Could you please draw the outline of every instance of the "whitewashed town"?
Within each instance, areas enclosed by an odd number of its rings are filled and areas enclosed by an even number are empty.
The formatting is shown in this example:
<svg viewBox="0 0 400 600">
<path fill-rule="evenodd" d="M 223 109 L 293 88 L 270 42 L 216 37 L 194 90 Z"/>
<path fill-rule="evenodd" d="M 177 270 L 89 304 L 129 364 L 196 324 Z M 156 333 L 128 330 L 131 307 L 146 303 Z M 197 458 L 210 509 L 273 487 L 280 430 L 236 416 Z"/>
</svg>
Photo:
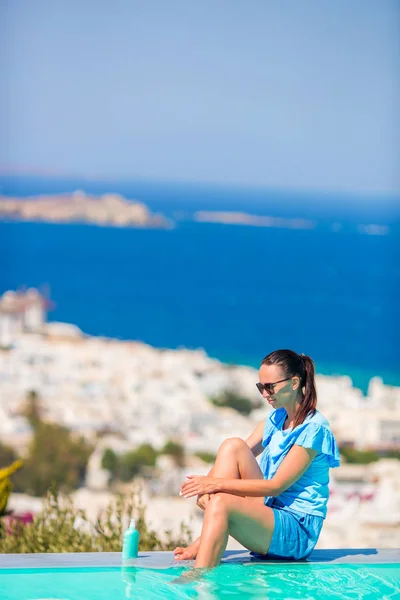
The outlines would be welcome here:
<svg viewBox="0 0 400 600">
<path fill-rule="evenodd" d="M 177 528 L 183 520 L 197 536 L 200 530 L 202 513 L 193 500 L 181 499 L 177 493 L 187 473 L 205 474 L 211 466 L 201 459 L 202 453 L 215 454 L 224 438 L 236 436 L 246 439 L 257 423 L 265 417 L 269 408 L 261 405 L 255 383 L 258 379 L 257 370 L 250 367 L 225 364 L 211 358 L 203 351 L 157 349 L 141 343 L 86 336 L 76 325 L 47 321 L 48 301 L 37 289 L 9 291 L 0 298 L 0 441 L 14 448 L 23 457 L 32 435 L 29 423 L 21 411 L 28 393 L 35 392 L 46 420 L 63 425 L 88 439 L 94 446 L 83 484 L 73 494 L 74 502 L 93 516 L 113 498 L 109 472 L 102 467 L 102 456 L 107 448 L 119 455 L 149 442 L 157 451 L 170 440 L 183 445 L 185 454 L 184 463 L 178 466 L 170 456 L 159 456 L 153 475 L 141 478 L 148 519 L 157 531 Z M 400 461 L 395 458 L 382 458 L 368 464 L 350 464 L 343 460 L 340 468 L 331 471 L 330 496 L 327 519 L 317 548 L 399 547 L 400 543 Z M 328 419 L 340 447 L 347 446 L 357 449 L 381 451 L 399 448 L 400 439 L 400 388 L 387 386 L 378 378 L 372 378 L 366 395 L 352 385 L 350 378 L 317 375 L 319 409 Z M 230 407 L 219 407 L 209 400 L 230 389 L 253 402 L 254 408 L 247 417 Z M 17 513 L 26 510 L 39 512 L 44 500 L 19 493 L 10 495 L 9 508 Z M 238 548 L 237 543 L 232 539 L 227 547 Z"/>
</svg>

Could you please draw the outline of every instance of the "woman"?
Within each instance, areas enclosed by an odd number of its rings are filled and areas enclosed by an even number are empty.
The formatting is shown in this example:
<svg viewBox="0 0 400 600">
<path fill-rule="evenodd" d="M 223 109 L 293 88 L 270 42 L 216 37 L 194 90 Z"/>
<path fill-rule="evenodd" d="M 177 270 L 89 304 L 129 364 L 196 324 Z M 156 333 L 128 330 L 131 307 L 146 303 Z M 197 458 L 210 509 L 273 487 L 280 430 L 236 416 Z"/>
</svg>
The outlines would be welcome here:
<svg viewBox="0 0 400 600">
<path fill-rule="evenodd" d="M 259 372 L 258 390 L 274 410 L 255 429 L 246 442 L 238 438 L 227 439 L 219 448 L 215 463 L 207 477 L 189 476 L 181 489 L 181 495 L 187 498 L 198 496 L 198 504 L 205 512 L 201 536 L 187 548 L 175 548 L 175 560 L 195 559 L 195 568 L 215 567 L 221 560 L 230 535 L 251 551 L 272 557 L 298 560 L 306 558 L 315 547 L 326 515 L 328 497 L 329 468 L 340 466 L 339 452 L 328 422 L 316 409 L 317 400 L 313 362 L 310 357 L 288 350 L 279 350 L 271 353 L 263 359 Z M 262 453 L 260 467 L 255 458 Z"/>
</svg>

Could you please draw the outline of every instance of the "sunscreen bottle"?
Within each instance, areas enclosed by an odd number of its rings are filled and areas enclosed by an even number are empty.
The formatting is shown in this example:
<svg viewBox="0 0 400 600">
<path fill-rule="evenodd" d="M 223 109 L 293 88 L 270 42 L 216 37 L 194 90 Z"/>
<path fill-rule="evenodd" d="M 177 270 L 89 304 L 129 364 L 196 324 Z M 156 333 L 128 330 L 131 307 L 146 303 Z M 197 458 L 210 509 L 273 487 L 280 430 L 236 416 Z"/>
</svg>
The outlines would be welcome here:
<svg viewBox="0 0 400 600">
<path fill-rule="evenodd" d="M 138 557 L 138 553 L 139 539 L 140 535 L 138 530 L 136 528 L 135 520 L 131 518 L 129 528 L 125 532 L 123 538 L 122 559 L 124 561 Z"/>
</svg>

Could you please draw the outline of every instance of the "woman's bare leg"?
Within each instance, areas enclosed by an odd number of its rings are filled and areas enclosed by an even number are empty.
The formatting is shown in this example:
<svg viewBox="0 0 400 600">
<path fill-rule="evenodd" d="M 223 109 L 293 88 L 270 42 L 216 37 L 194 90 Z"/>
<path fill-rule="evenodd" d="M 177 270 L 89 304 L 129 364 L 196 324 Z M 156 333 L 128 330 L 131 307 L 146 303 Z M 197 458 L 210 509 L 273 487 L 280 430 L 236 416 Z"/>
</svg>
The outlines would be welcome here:
<svg viewBox="0 0 400 600">
<path fill-rule="evenodd" d="M 213 494 L 205 510 L 205 514 L 201 536 L 195 564 L 195 568 L 208 568 L 218 565 L 226 548 L 229 535 L 231 535 L 247 548 L 256 552 L 264 554 L 268 552 L 274 527 L 274 517 L 272 509 L 261 504 L 258 498 L 241 497 L 223 493 Z"/>
<path fill-rule="evenodd" d="M 222 443 L 218 451 L 215 463 L 207 475 L 214 477 L 224 477 L 232 479 L 236 478 L 245 479 L 263 479 L 263 475 L 255 458 L 247 444 L 241 438 L 229 438 Z M 191 545 L 186 548 L 178 547 L 174 550 L 175 560 L 190 560 L 196 557 L 200 544 L 200 536 Z M 254 501 L 263 506 L 264 498 L 254 498 Z"/>
<path fill-rule="evenodd" d="M 263 479 L 263 475 L 258 464 L 256 459 L 247 444 L 241 438 L 229 438 L 222 443 L 218 451 L 215 463 L 210 471 L 209 475 L 215 477 L 237 478 L 246 479 Z"/>
</svg>

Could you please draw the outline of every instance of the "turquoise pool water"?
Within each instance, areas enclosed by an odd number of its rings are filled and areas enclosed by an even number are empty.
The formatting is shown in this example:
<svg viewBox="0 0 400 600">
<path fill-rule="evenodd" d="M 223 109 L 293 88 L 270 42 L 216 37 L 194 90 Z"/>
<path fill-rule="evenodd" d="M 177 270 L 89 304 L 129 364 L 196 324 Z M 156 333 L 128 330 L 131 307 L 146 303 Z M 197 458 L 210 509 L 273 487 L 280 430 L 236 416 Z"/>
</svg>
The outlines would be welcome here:
<svg viewBox="0 0 400 600">
<path fill-rule="evenodd" d="M 20 569 L 0 570 L 0 600 L 117 600 L 121 599 L 158 600 L 199 598 L 205 600 L 240 598 L 240 599 L 287 600 L 297 599 L 308 600 L 320 599 L 395 600 L 400 599 L 400 565 L 395 564 L 379 565 L 331 565 L 315 564 L 293 565 L 261 564 L 252 565 L 237 564 L 221 566 L 205 574 L 198 581 L 180 582 L 189 571 L 175 567 L 168 569 L 126 568 L 88 568 Z"/>
</svg>

